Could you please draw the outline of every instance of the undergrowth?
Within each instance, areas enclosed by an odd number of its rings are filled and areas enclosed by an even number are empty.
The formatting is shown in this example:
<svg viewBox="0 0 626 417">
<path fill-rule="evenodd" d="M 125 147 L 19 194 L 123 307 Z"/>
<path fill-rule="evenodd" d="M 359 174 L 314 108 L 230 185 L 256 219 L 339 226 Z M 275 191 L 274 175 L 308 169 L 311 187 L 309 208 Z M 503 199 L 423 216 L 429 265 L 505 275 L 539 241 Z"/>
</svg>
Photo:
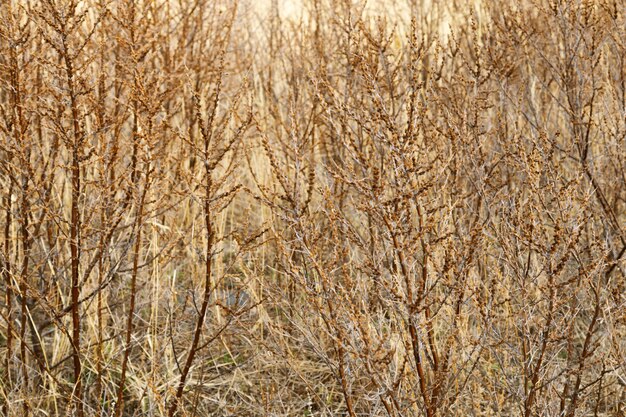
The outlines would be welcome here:
<svg viewBox="0 0 626 417">
<path fill-rule="evenodd" d="M 7 0 L 0 5 L 0 414 L 7 416 L 525 416 L 623 416 L 626 411 L 626 10 L 620 1 L 513 0 L 508 2 L 409 1 L 392 4 L 346 0 L 305 0 L 299 7 L 228 0 Z"/>
</svg>

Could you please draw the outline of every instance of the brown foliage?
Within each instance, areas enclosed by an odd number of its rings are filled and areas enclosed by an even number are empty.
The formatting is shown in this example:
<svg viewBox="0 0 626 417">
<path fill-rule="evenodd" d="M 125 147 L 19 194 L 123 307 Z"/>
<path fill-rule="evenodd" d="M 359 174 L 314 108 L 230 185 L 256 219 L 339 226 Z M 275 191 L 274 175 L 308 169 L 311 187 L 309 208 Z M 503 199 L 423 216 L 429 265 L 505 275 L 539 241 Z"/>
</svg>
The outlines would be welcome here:
<svg viewBox="0 0 626 417">
<path fill-rule="evenodd" d="M 360 1 L 308 0 L 290 17 L 275 1 L 266 10 L 242 1 L 212 0 L 144 1 L 12 0 L 0 4 L 0 273 L 0 405 L 5 416 L 343 415 L 434 416 L 471 415 L 621 416 L 626 410 L 626 15 L 619 0 L 582 1 L 442 2 L 431 0 L 366 4 Z"/>
</svg>

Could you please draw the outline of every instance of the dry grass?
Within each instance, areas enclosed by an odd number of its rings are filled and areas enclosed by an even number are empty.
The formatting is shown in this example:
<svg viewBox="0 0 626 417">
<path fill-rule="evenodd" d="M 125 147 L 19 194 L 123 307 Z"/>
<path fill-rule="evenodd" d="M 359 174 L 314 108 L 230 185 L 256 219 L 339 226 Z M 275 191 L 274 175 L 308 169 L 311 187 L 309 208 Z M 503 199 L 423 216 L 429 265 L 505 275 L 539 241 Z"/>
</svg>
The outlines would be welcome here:
<svg viewBox="0 0 626 417">
<path fill-rule="evenodd" d="M 626 405 L 626 13 L 619 0 L 578 1 L 444 2 L 429 0 L 386 3 L 331 0 L 305 0 L 300 10 L 225 0 L 134 1 L 10 0 L 0 4 L 0 271 L 0 414 L 7 416 L 452 416 L 624 416 Z"/>
</svg>

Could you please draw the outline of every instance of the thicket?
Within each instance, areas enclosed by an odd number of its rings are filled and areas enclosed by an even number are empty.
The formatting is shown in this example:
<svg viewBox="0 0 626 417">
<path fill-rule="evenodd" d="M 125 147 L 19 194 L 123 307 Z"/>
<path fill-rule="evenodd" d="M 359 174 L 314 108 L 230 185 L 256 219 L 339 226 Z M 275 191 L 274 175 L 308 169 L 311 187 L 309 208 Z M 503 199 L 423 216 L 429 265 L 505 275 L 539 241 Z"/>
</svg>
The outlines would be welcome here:
<svg viewBox="0 0 626 417">
<path fill-rule="evenodd" d="M 621 1 L 514 0 L 507 2 L 406 1 L 390 4 L 343 0 L 308 0 L 289 17 L 275 1 L 262 11 L 255 4 L 225 0 L 10 0 L 0 3 L 0 411 L 5 416 L 444 416 L 623 416 L 626 409 L 626 9 Z"/>
</svg>

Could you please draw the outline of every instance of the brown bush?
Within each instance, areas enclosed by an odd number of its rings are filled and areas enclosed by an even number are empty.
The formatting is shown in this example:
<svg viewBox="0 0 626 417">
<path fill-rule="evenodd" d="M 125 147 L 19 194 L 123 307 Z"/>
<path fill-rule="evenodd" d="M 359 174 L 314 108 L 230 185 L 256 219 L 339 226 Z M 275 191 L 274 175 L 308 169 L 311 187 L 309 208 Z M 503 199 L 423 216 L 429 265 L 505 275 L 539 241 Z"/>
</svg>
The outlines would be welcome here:
<svg viewBox="0 0 626 417">
<path fill-rule="evenodd" d="M 10 0 L 0 5 L 0 122 L 1 242 L 0 401 L 3 416 L 343 415 L 436 416 L 462 415 L 621 416 L 626 410 L 626 29 L 623 4 L 613 1 L 421 2 L 372 3 L 332 0 L 308 0 L 299 8 L 219 0 L 140 1 Z"/>
</svg>

